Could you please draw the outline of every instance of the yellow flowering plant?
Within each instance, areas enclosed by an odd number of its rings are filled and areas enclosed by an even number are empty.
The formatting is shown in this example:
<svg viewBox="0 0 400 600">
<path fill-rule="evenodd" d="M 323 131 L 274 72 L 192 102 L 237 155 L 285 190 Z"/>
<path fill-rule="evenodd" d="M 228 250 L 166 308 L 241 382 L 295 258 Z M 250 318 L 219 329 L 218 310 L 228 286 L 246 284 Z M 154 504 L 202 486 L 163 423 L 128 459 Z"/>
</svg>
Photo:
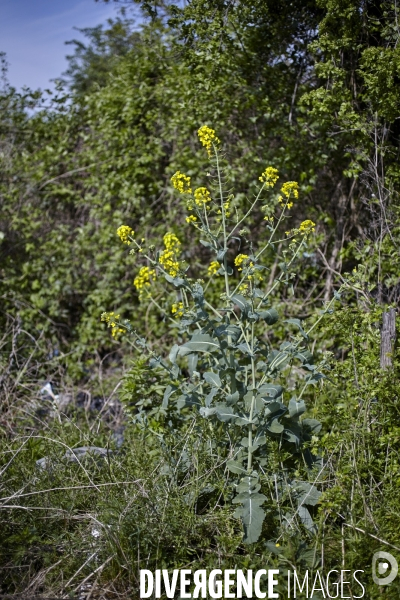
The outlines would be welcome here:
<svg viewBox="0 0 400 600">
<path fill-rule="evenodd" d="M 213 178 L 209 187 L 199 187 L 192 191 L 190 178 L 178 170 L 171 179 L 174 188 L 185 197 L 185 203 L 190 213 L 185 221 L 199 232 L 201 245 L 213 256 L 206 273 L 207 281 L 192 279 L 181 259 L 182 243 L 172 231 L 164 235 L 162 248 L 145 248 L 143 241 L 137 242 L 130 227 L 121 226 L 117 232 L 123 242 L 131 244 L 145 262 L 135 279 L 136 289 L 151 296 L 151 282 L 163 279 L 175 289 L 177 297 L 171 308 L 172 318 L 178 321 L 180 342 L 173 346 L 167 358 L 148 348 L 146 342 L 132 327 L 128 320 L 122 324 L 110 315 L 103 317 L 112 328 L 124 328 L 132 337 L 133 343 L 141 353 L 148 351 L 151 366 L 163 367 L 170 381 L 164 391 L 162 406 L 163 411 L 181 411 L 185 408 L 197 418 L 209 420 L 211 428 L 224 428 L 227 467 L 233 478 L 235 515 L 242 520 L 245 543 L 253 543 L 259 539 L 265 514 L 263 507 L 268 498 L 260 492 L 262 484 L 273 481 L 283 495 L 288 485 L 297 504 L 287 508 L 287 519 L 301 518 L 309 524 L 313 520 L 306 506 L 317 503 L 320 492 L 310 483 L 272 470 L 268 448 L 271 440 L 302 459 L 311 469 L 316 459 L 306 446 L 320 430 L 318 421 L 303 416 L 307 409 L 303 396 L 305 391 L 323 379 L 324 362 L 317 365 L 310 350 L 310 334 L 326 312 L 330 311 L 333 300 L 325 306 L 317 320 L 307 330 L 299 319 L 286 319 L 288 339 L 277 348 L 272 347 L 266 334 L 279 320 L 279 315 L 271 300 L 279 286 L 288 285 L 296 273 L 296 261 L 306 248 L 308 239 L 315 229 L 315 225 L 309 218 L 282 238 L 279 233 L 293 203 L 300 196 L 297 182 L 289 181 L 281 185 L 279 197 L 270 196 L 280 177 L 277 169 L 269 165 L 260 176 L 258 192 L 247 209 L 241 213 L 234 205 L 234 195 L 224 190 L 221 162 L 220 140 L 209 126 L 202 126 L 197 133 L 210 158 Z M 249 242 L 247 252 L 240 251 L 246 243 L 247 226 L 258 204 L 266 214 L 264 240 L 257 248 Z M 275 251 L 283 246 L 279 274 L 265 287 L 263 273 L 268 267 L 262 262 L 268 248 Z M 218 276 L 224 283 L 224 291 L 217 303 L 211 301 L 208 291 Z M 287 399 L 286 380 L 288 372 L 298 374 L 297 390 Z"/>
</svg>

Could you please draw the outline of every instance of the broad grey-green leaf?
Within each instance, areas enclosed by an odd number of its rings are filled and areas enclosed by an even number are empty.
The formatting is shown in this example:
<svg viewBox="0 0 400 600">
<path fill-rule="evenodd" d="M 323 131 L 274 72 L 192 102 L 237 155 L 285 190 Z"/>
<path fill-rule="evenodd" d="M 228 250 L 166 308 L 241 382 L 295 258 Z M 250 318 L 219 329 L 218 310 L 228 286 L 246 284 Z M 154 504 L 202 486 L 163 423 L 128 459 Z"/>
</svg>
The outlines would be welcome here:
<svg viewBox="0 0 400 600">
<path fill-rule="evenodd" d="M 274 402 L 271 402 L 265 406 L 265 412 L 267 416 L 270 416 L 279 413 L 283 414 L 285 413 L 287 409 L 286 409 L 285 405 L 277 401 L 272 401 Z"/>
<path fill-rule="evenodd" d="M 227 461 L 227 468 L 232 472 L 236 474 L 243 475 L 247 474 L 246 473 L 246 468 L 244 467 L 243 466 L 242 462 L 232 459 L 231 459 Z"/>
<path fill-rule="evenodd" d="M 305 506 L 301 505 L 298 509 L 298 514 L 306 529 L 312 533 L 316 533 L 316 527 L 310 514 L 308 510 Z"/>
<path fill-rule="evenodd" d="M 265 543 L 265 545 L 268 551 L 274 554 L 278 555 L 282 552 L 282 548 L 278 545 L 278 547 L 275 542 L 269 541 Z"/>
<path fill-rule="evenodd" d="M 192 291 L 192 295 L 194 300 L 198 306 L 203 306 L 204 302 L 204 292 L 202 287 L 199 283 L 195 283 L 193 286 Z M 199 315 L 197 316 L 202 317 L 203 315 L 203 311 L 201 310 Z M 206 313 L 205 314 L 207 317 Z"/>
<path fill-rule="evenodd" d="M 180 355 L 184 355 L 188 354 L 192 352 L 204 352 L 208 353 L 216 351 L 220 349 L 220 346 L 217 340 L 213 338 L 208 334 L 197 333 L 193 335 L 191 340 L 180 347 L 179 352 Z"/>
<path fill-rule="evenodd" d="M 294 487 L 298 493 L 297 501 L 299 505 L 304 504 L 315 506 L 319 501 L 322 495 L 322 493 L 313 485 L 307 482 L 297 482 Z"/>
<path fill-rule="evenodd" d="M 226 335 L 230 335 L 231 337 L 233 342 L 235 342 L 240 338 L 241 334 L 242 333 L 240 328 L 234 325 L 230 325 L 225 328 L 225 331 Z"/>
<path fill-rule="evenodd" d="M 216 412 L 218 417 L 221 421 L 226 422 L 232 420 L 236 420 L 237 418 L 241 418 L 241 415 L 234 412 L 234 411 L 231 407 L 221 403 L 216 406 Z"/>
<path fill-rule="evenodd" d="M 283 387 L 277 384 L 262 384 L 258 389 L 257 391 L 259 395 L 269 397 L 274 399 L 281 396 L 283 392 Z"/>
<path fill-rule="evenodd" d="M 270 355 L 270 370 L 272 371 L 277 370 L 281 370 L 285 368 L 290 357 L 288 353 L 286 352 L 279 352 L 273 351 Z"/>
<path fill-rule="evenodd" d="M 215 414 L 216 410 L 215 408 L 203 407 L 202 405 L 199 410 L 200 415 L 206 418 L 211 416 Z"/>
<path fill-rule="evenodd" d="M 286 323 L 296 325 L 299 330 L 299 331 L 304 338 L 308 340 L 308 336 L 304 330 L 302 326 L 302 324 L 300 320 L 295 318 L 293 318 L 283 321 Z"/>
<path fill-rule="evenodd" d="M 214 387 L 213 387 L 208 395 L 206 396 L 205 401 L 206 406 L 208 407 L 211 405 L 212 401 L 217 393 L 218 393 L 218 389 Z"/>
<path fill-rule="evenodd" d="M 162 361 L 161 357 L 152 357 L 151 359 L 150 357 L 149 364 L 150 368 L 156 368 L 161 366 Z"/>
<path fill-rule="evenodd" d="M 304 400 L 299 400 L 301 401 L 297 402 L 296 397 L 292 397 L 289 403 L 289 416 L 292 417 L 299 417 L 307 410 Z"/>
<path fill-rule="evenodd" d="M 168 401 L 170 397 L 178 388 L 175 386 L 168 385 L 166 389 L 165 390 L 163 397 L 162 408 L 166 409 L 168 406 Z"/>
<path fill-rule="evenodd" d="M 312 434 L 317 434 L 321 431 L 322 425 L 318 420 L 314 419 L 303 419 L 301 422 L 302 426 L 308 429 L 309 429 Z"/>
<path fill-rule="evenodd" d="M 227 405 L 232 405 L 236 403 L 239 400 L 240 396 L 238 391 L 236 391 L 232 394 L 228 394 L 226 397 L 226 402 L 229 404 Z"/>
<path fill-rule="evenodd" d="M 218 374 L 211 371 L 204 373 L 203 377 L 206 382 L 215 387 L 220 388 L 221 386 L 221 382 L 220 378 Z"/>
<path fill-rule="evenodd" d="M 301 438 L 301 428 L 297 421 L 289 420 L 289 428 L 285 421 L 285 427 L 283 435 L 285 440 L 291 443 L 295 443 L 298 448 L 300 446 Z"/>
<path fill-rule="evenodd" d="M 167 274 L 164 277 L 168 282 L 173 284 L 174 286 L 178 288 L 187 287 L 185 280 L 179 277 L 173 277 Z"/>
<path fill-rule="evenodd" d="M 241 426 L 247 426 L 255 423 L 255 419 L 252 419 L 252 421 L 249 417 L 242 415 L 238 415 L 235 420 L 235 424 Z"/>
<path fill-rule="evenodd" d="M 195 394 L 182 394 L 177 400 L 177 407 L 179 410 L 185 406 L 193 406 L 195 405 L 200 406 L 200 404 L 198 398 Z"/>
<path fill-rule="evenodd" d="M 253 440 L 253 444 L 252 448 L 255 449 L 266 444 L 267 440 L 267 439 L 265 435 L 259 435 Z"/>
<path fill-rule="evenodd" d="M 180 370 L 177 364 L 173 364 L 171 368 L 171 373 L 173 378 L 176 379 L 178 378 L 180 374 Z"/>
<path fill-rule="evenodd" d="M 273 419 L 272 422 L 267 425 L 267 428 L 271 433 L 276 434 L 281 434 L 284 430 L 284 426 L 279 422 L 277 418 L 275 419 Z"/>
<path fill-rule="evenodd" d="M 319 381 L 326 378 L 322 373 L 314 372 L 306 377 L 306 384 L 309 385 L 314 385 Z"/>
<path fill-rule="evenodd" d="M 275 308 L 270 308 L 270 309 L 262 311 L 258 313 L 261 319 L 265 320 L 265 321 L 268 325 L 272 325 L 276 323 L 278 321 L 279 317 L 279 315 Z"/>
<path fill-rule="evenodd" d="M 302 361 L 303 364 L 307 364 L 311 365 L 313 363 L 314 359 L 313 355 L 309 350 L 303 349 L 301 350 L 300 350 L 296 353 L 295 357 Z"/>
<path fill-rule="evenodd" d="M 227 252 L 228 251 L 227 248 L 225 249 L 219 250 L 217 254 L 216 259 L 219 263 L 222 263 Z"/>
<path fill-rule="evenodd" d="M 238 345 L 237 348 L 238 349 L 245 354 L 251 357 L 255 356 L 254 355 L 251 350 L 251 349 L 247 343 L 242 343 Z"/>
<path fill-rule="evenodd" d="M 257 322 L 259 318 L 259 314 L 255 312 L 250 311 L 249 313 L 248 311 L 247 317 L 250 322 Z"/>
<path fill-rule="evenodd" d="M 175 364 L 177 355 L 179 350 L 179 346 L 178 344 L 174 344 L 171 349 L 169 355 L 169 359 L 172 364 Z"/>
<path fill-rule="evenodd" d="M 263 361 L 258 361 L 256 366 L 256 370 L 258 371 L 265 372 L 267 369 L 268 368 L 267 364 Z"/>
<path fill-rule="evenodd" d="M 234 294 L 230 299 L 232 303 L 233 303 L 238 306 L 242 313 L 247 314 L 251 307 L 249 303 L 247 301 L 242 295 L 238 294 Z"/>
<path fill-rule="evenodd" d="M 263 522 L 265 517 L 265 513 L 261 506 L 267 498 L 262 494 L 258 493 L 260 486 L 257 482 L 256 478 L 249 476 L 243 478 L 237 488 L 238 494 L 233 500 L 233 504 L 241 504 L 235 511 L 234 516 L 241 519 L 244 531 L 244 543 L 249 544 L 254 543 L 258 540 L 261 533 Z"/>
<path fill-rule="evenodd" d="M 190 376 L 192 376 L 194 371 L 195 371 L 197 366 L 198 360 L 198 355 L 196 354 L 189 354 L 188 359 L 188 368 Z"/>
</svg>

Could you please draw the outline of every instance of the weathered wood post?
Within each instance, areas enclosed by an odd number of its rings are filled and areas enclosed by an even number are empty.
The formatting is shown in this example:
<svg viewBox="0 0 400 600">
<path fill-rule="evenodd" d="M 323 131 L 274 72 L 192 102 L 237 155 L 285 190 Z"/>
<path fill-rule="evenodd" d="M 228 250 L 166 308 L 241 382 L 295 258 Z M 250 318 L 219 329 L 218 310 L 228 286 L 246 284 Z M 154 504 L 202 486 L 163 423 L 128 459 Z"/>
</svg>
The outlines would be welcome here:
<svg viewBox="0 0 400 600">
<path fill-rule="evenodd" d="M 383 313 L 382 318 L 381 338 L 380 357 L 380 365 L 382 369 L 387 369 L 393 367 L 393 358 L 396 336 L 396 309 L 392 308 L 388 311 Z"/>
</svg>

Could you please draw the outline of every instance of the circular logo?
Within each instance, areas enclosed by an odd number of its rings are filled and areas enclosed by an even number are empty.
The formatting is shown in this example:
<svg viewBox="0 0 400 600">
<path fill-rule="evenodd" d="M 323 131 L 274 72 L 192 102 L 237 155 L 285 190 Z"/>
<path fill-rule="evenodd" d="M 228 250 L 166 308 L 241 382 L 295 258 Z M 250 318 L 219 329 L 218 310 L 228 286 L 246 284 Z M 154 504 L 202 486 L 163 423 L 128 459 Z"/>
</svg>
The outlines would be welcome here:
<svg viewBox="0 0 400 600">
<path fill-rule="evenodd" d="M 398 573 L 398 564 L 394 556 L 387 552 L 379 551 L 373 555 L 372 568 L 372 575 L 374 583 L 381 586 L 390 584 L 396 577 Z"/>
</svg>

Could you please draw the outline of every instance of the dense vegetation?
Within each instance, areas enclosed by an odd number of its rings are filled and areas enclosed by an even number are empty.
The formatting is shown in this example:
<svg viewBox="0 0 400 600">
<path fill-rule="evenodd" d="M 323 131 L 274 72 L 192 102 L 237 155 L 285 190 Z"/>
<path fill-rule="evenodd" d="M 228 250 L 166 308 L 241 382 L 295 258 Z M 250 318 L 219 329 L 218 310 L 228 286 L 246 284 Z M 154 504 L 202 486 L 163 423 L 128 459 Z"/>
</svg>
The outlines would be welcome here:
<svg viewBox="0 0 400 600">
<path fill-rule="evenodd" d="M 4 81 L 0 96 L 0 381 L 1 489 L 0 592 L 34 594 L 91 593 L 91 597 L 138 597 L 138 568 L 263 568 L 268 564 L 284 569 L 363 569 L 367 598 L 400 598 L 400 578 L 384 589 L 371 583 L 372 553 L 385 549 L 400 559 L 399 363 L 394 348 L 388 369 L 381 368 L 380 354 L 382 314 L 398 304 L 400 293 L 399 161 L 400 51 L 399 9 L 393 0 L 193 0 L 183 6 L 167 2 L 140 2 L 141 19 L 135 22 L 129 1 L 114 22 L 86 31 L 87 45 L 75 43 L 68 70 L 53 93 L 34 91 L 18 93 Z M 179 237 L 190 280 L 206 279 L 213 249 L 199 242 L 196 229 L 186 222 L 187 206 L 170 181 L 178 170 L 190 177 L 194 187 L 211 184 L 216 172 L 196 134 L 203 124 L 215 129 L 220 140 L 224 184 L 231 210 L 243 215 L 258 190 L 258 178 L 270 164 L 278 170 L 281 182 L 297 180 L 299 197 L 276 231 L 285 239 L 285 229 L 296 230 L 307 220 L 316 224 L 286 277 L 285 244 L 267 247 L 259 265 L 269 288 L 278 277 L 285 283 L 273 289 L 268 299 L 279 320 L 265 321 L 257 336 L 275 348 L 314 326 L 312 340 L 306 339 L 304 350 L 313 354 L 322 374 L 304 392 L 304 418 L 319 424 L 299 443 L 269 441 L 265 473 L 260 472 L 261 491 L 268 499 L 262 533 L 255 543 L 243 544 L 241 523 L 231 506 L 236 481 L 225 466 L 232 457 L 228 425 L 206 420 L 190 406 L 173 411 L 168 402 L 171 381 L 160 368 L 150 368 L 144 348 L 166 360 L 173 345 L 187 343 L 187 332 L 178 325 L 180 286 L 155 284 L 150 295 L 133 282 L 144 262 L 115 235 L 121 224 L 132 228 L 147 247 L 161 248 L 167 231 Z M 237 247 L 232 245 L 219 262 L 235 281 L 240 279 L 238 251 L 252 256 L 253 246 L 264 244 L 268 211 L 256 206 Z M 287 390 L 280 400 L 286 407 L 308 373 L 284 364 L 276 380 Z M 112 336 L 100 319 L 103 312 L 119 314 L 140 337 L 139 352 L 131 335 Z M 315 500 L 300 512 L 293 509 L 299 482 L 312 487 Z M 83 460 L 71 460 L 71 449 L 90 446 L 106 449 L 105 455 L 86 452 Z M 216 306 L 225 290 L 221 276 L 210 289 L 210 302 Z M 178 361 L 184 381 L 190 372 Z M 293 330 L 284 322 L 300 318 Z"/>
</svg>

